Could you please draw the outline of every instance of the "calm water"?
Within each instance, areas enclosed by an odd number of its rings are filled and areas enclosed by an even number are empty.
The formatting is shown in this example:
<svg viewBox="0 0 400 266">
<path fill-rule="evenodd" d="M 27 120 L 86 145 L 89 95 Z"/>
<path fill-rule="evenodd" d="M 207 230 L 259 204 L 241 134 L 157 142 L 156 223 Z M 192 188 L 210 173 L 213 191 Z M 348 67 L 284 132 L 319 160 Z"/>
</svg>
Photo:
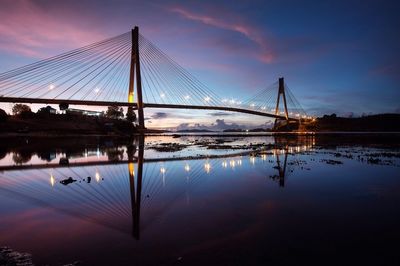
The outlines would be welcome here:
<svg viewBox="0 0 400 266">
<path fill-rule="evenodd" d="M 0 148 L 0 246 L 7 246 L 15 251 L 30 253 L 35 265 L 62 265 L 78 262 L 82 265 L 297 265 L 305 264 L 336 265 L 400 265 L 398 248 L 400 240 L 400 137 L 396 135 L 350 135 L 313 135 L 309 136 L 235 136 L 231 137 L 167 136 L 155 136 L 125 140 L 117 139 L 1 139 Z"/>
</svg>

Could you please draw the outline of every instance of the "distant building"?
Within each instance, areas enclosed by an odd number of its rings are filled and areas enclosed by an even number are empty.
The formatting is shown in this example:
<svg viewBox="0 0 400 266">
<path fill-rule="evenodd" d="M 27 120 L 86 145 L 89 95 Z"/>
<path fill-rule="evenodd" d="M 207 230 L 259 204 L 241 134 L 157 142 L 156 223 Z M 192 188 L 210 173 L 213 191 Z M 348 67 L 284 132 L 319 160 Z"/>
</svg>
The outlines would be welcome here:
<svg viewBox="0 0 400 266">
<path fill-rule="evenodd" d="M 47 107 L 43 107 L 38 110 L 38 113 L 56 114 L 57 110 L 56 109 L 51 107 L 52 106 L 45 106 Z"/>
<path fill-rule="evenodd" d="M 69 108 L 65 111 L 70 114 L 74 114 L 90 116 L 104 116 L 104 112 L 94 111 L 89 110 L 75 109 L 73 108 Z"/>
</svg>

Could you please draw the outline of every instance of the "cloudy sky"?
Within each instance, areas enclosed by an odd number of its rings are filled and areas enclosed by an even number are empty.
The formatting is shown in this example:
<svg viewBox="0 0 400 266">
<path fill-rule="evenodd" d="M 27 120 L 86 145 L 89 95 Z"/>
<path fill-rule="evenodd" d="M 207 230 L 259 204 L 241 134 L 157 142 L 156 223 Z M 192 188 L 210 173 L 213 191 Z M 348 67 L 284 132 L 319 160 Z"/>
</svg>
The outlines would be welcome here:
<svg viewBox="0 0 400 266">
<path fill-rule="evenodd" d="M 142 34 L 219 95 L 238 98 L 245 98 L 276 81 L 282 75 L 291 89 L 308 114 L 317 115 L 336 112 L 340 115 L 389 112 L 400 112 L 400 89 L 398 84 L 400 77 L 400 36 L 398 32 L 398 13 L 400 5 L 397 1 L 281 1 L 127 1 L 76 0 L 62 1 L 40 0 L 0 0 L 0 73 L 5 71 L 128 31 L 137 24 Z M 146 110 L 147 123 L 155 127 L 197 126 L 225 127 L 230 124 L 259 126 L 269 123 L 265 119 L 245 116 L 207 111 L 199 112 L 156 110 Z"/>
</svg>

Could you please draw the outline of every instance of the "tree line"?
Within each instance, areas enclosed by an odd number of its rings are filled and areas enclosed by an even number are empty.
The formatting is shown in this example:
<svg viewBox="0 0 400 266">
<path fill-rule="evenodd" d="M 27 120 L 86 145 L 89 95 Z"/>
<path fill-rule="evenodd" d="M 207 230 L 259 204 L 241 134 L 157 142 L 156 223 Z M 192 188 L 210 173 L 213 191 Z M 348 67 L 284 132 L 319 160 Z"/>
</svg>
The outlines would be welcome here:
<svg viewBox="0 0 400 266">
<path fill-rule="evenodd" d="M 132 107 L 128 107 L 126 114 L 124 114 L 124 109 L 119 106 L 109 106 L 104 114 L 105 117 L 112 119 L 124 119 L 124 118 L 128 121 L 132 123 L 136 121 L 136 115 Z M 33 113 L 29 105 L 23 104 L 18 103 L 13 106 L 11 111 L 13 116 L 18 116 L 26 118 L 31 117 Z M 47 107 L 40 108 L 37 112 L 37 114 L 50 114 L 50 108 L 46 106 Z M 0 121 L 6 121 L 8 116 L 6 112 L 2 109 L 0 109 Z M 68 111 L 69 107 L 68 103 L 60 103 L 59 106 L 60 111 Z"/>
</svg>

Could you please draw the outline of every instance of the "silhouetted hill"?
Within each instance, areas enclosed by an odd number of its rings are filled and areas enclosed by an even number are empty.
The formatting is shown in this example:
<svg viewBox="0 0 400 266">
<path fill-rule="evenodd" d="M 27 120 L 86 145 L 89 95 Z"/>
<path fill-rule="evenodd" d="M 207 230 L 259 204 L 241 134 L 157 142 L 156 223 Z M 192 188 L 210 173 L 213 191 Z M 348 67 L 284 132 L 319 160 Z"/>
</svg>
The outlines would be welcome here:
<svg viewBox="0 0 400 266">
<path fill-rule="evenodd" d="M 370 132 L 400 132 L 400 114 L 377 114 L 379 115 L 374 115 L 355 118 L 349 118 L 337 117 L 334 115 L 326 116 L 319 118 L 317 118 L 316 121 L 305 126 L 307 130 L 312 131 L 352 131 L 363 132 L 361 131 Z"/>
<path fill-rule="evenodd" d="M 187 129 L 185 130 L 177 130 L 177 132 L 184 133 L 194 133 L 209 132 L 215 132 L 210 130 L 204 129 Z"/>
<path fill-rule="evenodd" d="M 224 132 L 269 132 L 272 130 L 270 129 L 259 128 L 256 128 L 252 129 L 226 129 L 222 131 Z"/>
</svg>

